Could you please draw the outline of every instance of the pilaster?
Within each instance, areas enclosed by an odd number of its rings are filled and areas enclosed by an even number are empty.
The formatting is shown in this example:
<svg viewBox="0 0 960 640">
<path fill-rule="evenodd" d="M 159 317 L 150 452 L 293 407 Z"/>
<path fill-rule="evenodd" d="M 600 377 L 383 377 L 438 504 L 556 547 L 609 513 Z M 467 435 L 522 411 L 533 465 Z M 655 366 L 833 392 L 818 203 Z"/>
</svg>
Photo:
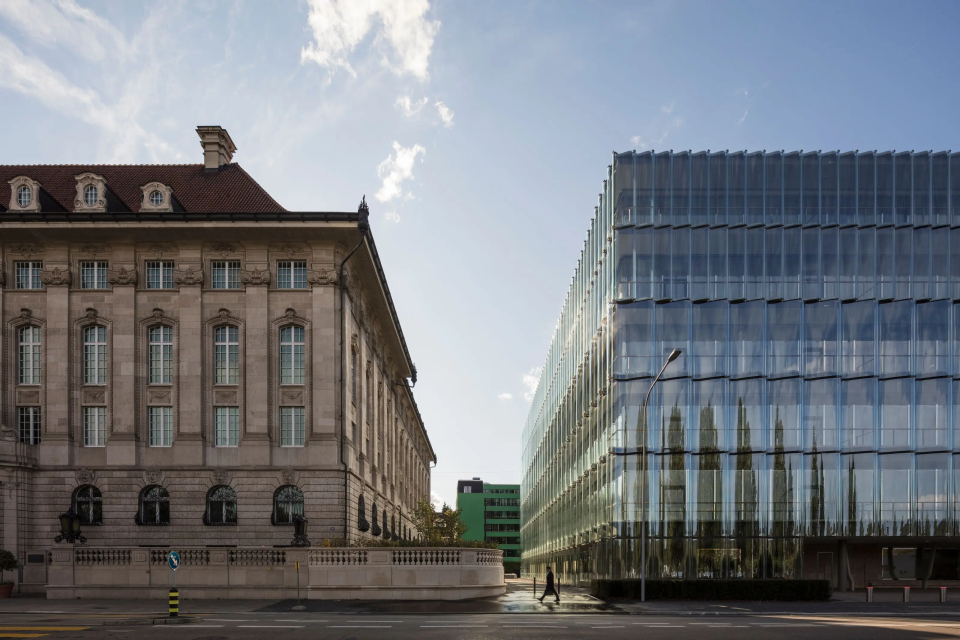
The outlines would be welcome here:
<svg viewBox="0 0 960 640">
<path fill-rule="evenodd" d="M 72 460 L 71 446 L 72 442 L 69 420 L 69 336 L 70 320 L 69 297 L 70 271 L 67 262 L 50 264 L 45 262 L 45 268 L 41 273 L 41 280 L 45 286 L 47 324 L 44 349 L 45 369 L 43 376 L 45 385 L 44 404 L 42 416 L 42 438 L 39 450 L 40 463 L 44 465 L 69 465 Z M 66 248 L 63 253 L 66 259 Z"/>
<path fill-rule="evenodd" d="M 136 465 L 136 447 L 135 428 L 136 422 L 134 397 L 137 376 L 135 352 L 137 331 L 135 286 L 138 280 L 133 260 L 133 253 L 131 249 L 114 255 L 118 261 L 129 262 L 115 272 L 111 272 L 109 279 L 111 286 L 113 323 L 112 327 L 111 398 L 111 432 L 107 441 L 106 456 L 108 465 Z"/>
<path fill-rule="evenodd" d="M 179 345 L 178 426 L 174 442 L 175 458 L 180 465 L 203 464 L 202 407 L 202 318 L 201 291 L 204 279 L 199 249 L 195 251 L 181 249 L 182 270 L 174 272 L 174 280 L 179 287 L 179 308 L 180 318 Z"/>
<path fill-rule="evenodd" d="M 268 304 L 268 288 L 269 278 L 248 282 L 245 289 L 246 332 L 245 367 L 244 383 L 246 390 L 244 433 L 241 439 L 240 451 L 242 464 L 270 464 L 269 412 L 273 409 L 268 404 L 268 385 L 273 384 L 268 378 L 268 345 L 269 335 Z M 251 269 L 267 270 L 266 256 L 264 251 L 264 262 L 249 264 Z M 248 252 L 249 259 L 252 252 Z"/>
</svg>

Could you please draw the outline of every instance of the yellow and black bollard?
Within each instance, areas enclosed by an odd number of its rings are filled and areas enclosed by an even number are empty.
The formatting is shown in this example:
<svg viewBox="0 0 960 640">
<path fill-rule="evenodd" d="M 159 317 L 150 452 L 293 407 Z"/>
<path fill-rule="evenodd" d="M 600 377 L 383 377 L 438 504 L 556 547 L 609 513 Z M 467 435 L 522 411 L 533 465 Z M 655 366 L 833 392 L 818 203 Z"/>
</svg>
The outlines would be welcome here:
<svg viewBox="0 0 960 640">
<path fill-rule="evenodd" d="M 178 617 L 179 607 L 179 591 L 175 588 L 171 588 L 169 594 L 169 617 Z"/>
</svg>

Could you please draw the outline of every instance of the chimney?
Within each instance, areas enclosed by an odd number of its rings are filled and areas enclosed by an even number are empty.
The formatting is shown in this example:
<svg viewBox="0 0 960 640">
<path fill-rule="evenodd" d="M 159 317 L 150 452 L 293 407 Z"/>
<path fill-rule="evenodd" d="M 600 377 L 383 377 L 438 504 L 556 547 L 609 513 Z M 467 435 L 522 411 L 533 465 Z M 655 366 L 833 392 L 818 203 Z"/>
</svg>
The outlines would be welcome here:
<svg viewBox="0 0 960 640">
<path fill-rule="evenodd" d="M 204 150 L 204 164 L 206 172 L 214 172 L 219 170 L 222 166 L 231 162 L 236 148 L 228 132 L 220 126 L 198 126 L 196 130 L 201 140 L 201 145 Z"/>
</svg>

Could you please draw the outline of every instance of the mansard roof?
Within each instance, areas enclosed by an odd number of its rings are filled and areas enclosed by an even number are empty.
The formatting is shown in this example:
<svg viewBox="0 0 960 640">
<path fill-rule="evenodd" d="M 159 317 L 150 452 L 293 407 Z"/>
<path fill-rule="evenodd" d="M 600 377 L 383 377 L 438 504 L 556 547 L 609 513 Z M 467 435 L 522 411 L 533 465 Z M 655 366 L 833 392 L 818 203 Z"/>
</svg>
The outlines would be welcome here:
<svg viewBox="0 0 960 640">
<path fill-rule="evenodd" d="M 26 176 L 41 183 L 41 211 L 72 212 L 77 192 L 76 175 L 92 172 L 104 178 L 107 185 L 107 212 L 140 212 L 142 192 L 141 186 L 151 182 L 159 182 L 172 188 L 176 211 L 203 213 L 277 213 L 285 211 L 238 163 L 228 163 L 213 171 L 206 170 L 204 164 L 163 165 L 0 165 L 0 211 L 5 211 L 11 197 L 9 181 L 18 176 Z"/>
</svg>

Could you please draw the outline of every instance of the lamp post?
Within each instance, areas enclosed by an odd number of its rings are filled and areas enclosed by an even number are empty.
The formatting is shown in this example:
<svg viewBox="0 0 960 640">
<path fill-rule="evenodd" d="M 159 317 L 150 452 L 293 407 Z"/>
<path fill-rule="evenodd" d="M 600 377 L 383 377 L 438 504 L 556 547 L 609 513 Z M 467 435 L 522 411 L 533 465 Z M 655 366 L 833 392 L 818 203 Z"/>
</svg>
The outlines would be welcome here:
<svg viewBox="0 0 960 640">
<path fill-rule="evenodd" d="M 647 420 L 646 408 L 653 389 L 669 364 L 680 356 L 682 350 L 674 349 L 668 356 L 659 372 L 651 384 L 643 403 L 641 413 L 644 423 L 641 446 L 641 569 L 641 602 L 645 602 L 646 547 L 646 477 L 645 473 Z"/>
<path fill-rule="evenodd" d="M 85 545 L 86 539 L 82 534 L 80 529 L 81 519 L 79 515 L 75 513 L 72 506 L 59 516 L 61 530 L 59 535 L 54 538 L 55 542 L 58 543 L 65 541 L 69 543 L 74 543 L 78 542 Z"/>
<path fill-rule="evenodd" d="M 308 547 L 312 545 L 306 536 L 306 526 L 308 521 L 300 514 L 293 515 L 293 522 L 295 529 L 295 534 L 292 542 L 292 546 L 297 547 Z"/>
</svg>

